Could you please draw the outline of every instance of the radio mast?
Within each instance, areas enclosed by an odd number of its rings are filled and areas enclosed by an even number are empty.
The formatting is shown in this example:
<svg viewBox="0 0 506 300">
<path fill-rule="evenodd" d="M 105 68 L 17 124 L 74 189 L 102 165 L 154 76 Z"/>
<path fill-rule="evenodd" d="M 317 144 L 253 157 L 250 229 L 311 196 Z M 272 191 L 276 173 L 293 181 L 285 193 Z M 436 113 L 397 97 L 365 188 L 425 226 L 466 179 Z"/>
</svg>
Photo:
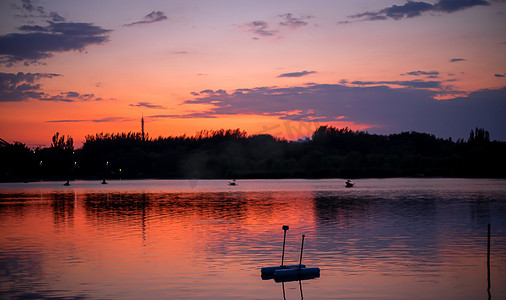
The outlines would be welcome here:
<svg viewBox="0 0 506 300">
<path fill-rule="evenodd" d="M 145 140 L 144 125 L 144 119 L 142 114 L 141 121 L 141 132 L 143 142 Z"/>
</svg>

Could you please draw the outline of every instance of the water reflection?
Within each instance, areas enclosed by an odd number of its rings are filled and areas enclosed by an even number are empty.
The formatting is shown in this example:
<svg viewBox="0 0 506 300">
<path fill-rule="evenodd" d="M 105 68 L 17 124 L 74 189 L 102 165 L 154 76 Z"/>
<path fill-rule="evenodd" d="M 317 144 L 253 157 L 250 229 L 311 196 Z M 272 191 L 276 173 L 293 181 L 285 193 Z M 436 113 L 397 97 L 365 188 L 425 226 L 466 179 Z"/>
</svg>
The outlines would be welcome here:
<svg viewBox="0 0 506 300">
<path fill-rule="evenodd" d="M 492 298 L 506 292 L 506 187 L 470 188 L 468 183 L 460 189 L 437 183 L 408 185 L 406 181 L 382 183 L 361 180 L 355 189 L 336 188 L 331 181 L 314 181 L 301 188 L 300 182 L 275 186 L 271 192 L 265 188 L 251 188 L 246 181 L 232 190 L 222 187 L 198 191 L 185 192 L 142 189 L 138 192 L 114 188 L 114 182 L 109 183 L 106 190 L 81 189 L 67 190 L 0 190 L 0 298 L 28 297 L 39 298 L 127 298 L 264 299 L 279 298 L 279 287 L 289 299 L 352 299 L 471 299 L 487 297 L 486 245 L 487 223 L 493 223 L 491 267 Z M 280 264 L 282 236 L 282 224 L 290 224 L 285 255 L 286 264 L 298 264 L 301 234 L 305 234 L 309 241 L 304 248 L 304 264 L 321 267 L 322 277 L 313 280 L 285 283 L 277 283 L 259 280 L 259 267 Z M 265 186 L 274 186 L 268 180 Z"/>
<path fill-rule="evenodd" d="M 300 280 L 298 280 L 298 285 L 300 293 L 300 299 L 303 300 L 304 298 L 304 296 L 302 286 L 302 281 Z M 285 282 L 281 282 L 282 287 L 283 299 L 283 300 L 287 300 L 285 288 Z"/>
<path fill-rule="evenodd" d="M 77 195 L 74 193 L 69 193 L 61 194 L 57 193 L 53 193 L 48 195 L 48 199 L 52 199 L 51 204 L 53 210 L 54 222 L 55 228 L 59 228 L 61 226 L 72 226 L 74 218 L 74 210 L 76 203 L 76 199 Z"/>
</svg>

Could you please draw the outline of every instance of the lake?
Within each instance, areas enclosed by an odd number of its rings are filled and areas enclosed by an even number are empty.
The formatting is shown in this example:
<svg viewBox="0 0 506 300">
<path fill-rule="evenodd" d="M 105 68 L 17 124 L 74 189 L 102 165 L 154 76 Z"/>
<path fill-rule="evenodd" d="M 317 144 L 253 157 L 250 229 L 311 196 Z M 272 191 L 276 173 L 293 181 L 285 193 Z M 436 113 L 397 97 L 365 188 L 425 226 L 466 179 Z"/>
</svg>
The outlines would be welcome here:
<svg viewBox="0 0 506 300">
<path fill-rule="evenodd" d="M 228 186 L 226 180 L 161 180 L 111 181 L 106 186 L 97 181 L 75 181 L 66 186 L 61 182 L 0 183 L 0 298 L 5 299 L 455 299 L 489 299 L 487 288 L 487 224 L 491 224 L 490 289 L 491 299 L 506 299 L 506 180 L 476 179 L 404 178 L 400 179 L 359 179 L 354 188 L 344 188 L 344 179 L 306 180 L 237 180 L 238 186 Z M 300 260 L 301 234 L 305 234 L 303 264 L 321 269 L 321 277 L 309 280 L 280 282 L 260 278 L 260 267 L 280 265 L 284 225 L 290 226 L 286 238 L 285 263 L 296 264 Z"/>
</svg>

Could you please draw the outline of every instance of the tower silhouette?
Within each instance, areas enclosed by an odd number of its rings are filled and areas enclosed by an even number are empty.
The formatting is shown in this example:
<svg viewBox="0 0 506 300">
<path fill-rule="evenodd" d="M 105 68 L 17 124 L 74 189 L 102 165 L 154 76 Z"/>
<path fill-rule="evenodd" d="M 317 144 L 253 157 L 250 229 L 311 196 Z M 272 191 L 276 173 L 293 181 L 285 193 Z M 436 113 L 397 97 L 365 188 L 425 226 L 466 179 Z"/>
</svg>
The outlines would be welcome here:
<svg viewBox="0 0 506 300">
<path fill-rule="evenodd" d="M 141 121 L 141 132 L 143 142 L 145 140 L 144 125 L 144 119 L 142 114 Z"/>
</svg>

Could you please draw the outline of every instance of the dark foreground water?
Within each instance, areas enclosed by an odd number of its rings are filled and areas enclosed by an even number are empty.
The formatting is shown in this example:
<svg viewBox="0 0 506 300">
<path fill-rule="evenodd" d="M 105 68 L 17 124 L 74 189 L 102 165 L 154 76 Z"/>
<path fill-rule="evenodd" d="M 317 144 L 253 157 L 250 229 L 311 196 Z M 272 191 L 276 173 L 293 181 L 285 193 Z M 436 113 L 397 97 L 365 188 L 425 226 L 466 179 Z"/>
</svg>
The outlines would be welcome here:
<svg viewBox="0 0 506 300">
<path fill-rule="evenodd" d="M 228 186 L 226 181 L 153 180 L 131 181 L 110 181 L 108 185 L 87 181 L 78 181 L 65 188 L 61 183 L 34 183 L 0 184 L 0 299 L 313 299 L 487 299 L 487 223 L 492 225 L 491 256 L 491 299 L 506 299 L 506 180 L 408 179 L 356 180 L 356 188 L 344 189 L 344 180 L 329 180 L 240 180 L 237 186 Z M 296 263 L 299 258 L 301 235 L 306 234 L 303 263 L 321 269 L 321 278 L 283 283 L 260 279 L 260 267 L 280 265 L 283 236 L 282 225 L 289 225 L 285 262 Z"/>
</svg>

